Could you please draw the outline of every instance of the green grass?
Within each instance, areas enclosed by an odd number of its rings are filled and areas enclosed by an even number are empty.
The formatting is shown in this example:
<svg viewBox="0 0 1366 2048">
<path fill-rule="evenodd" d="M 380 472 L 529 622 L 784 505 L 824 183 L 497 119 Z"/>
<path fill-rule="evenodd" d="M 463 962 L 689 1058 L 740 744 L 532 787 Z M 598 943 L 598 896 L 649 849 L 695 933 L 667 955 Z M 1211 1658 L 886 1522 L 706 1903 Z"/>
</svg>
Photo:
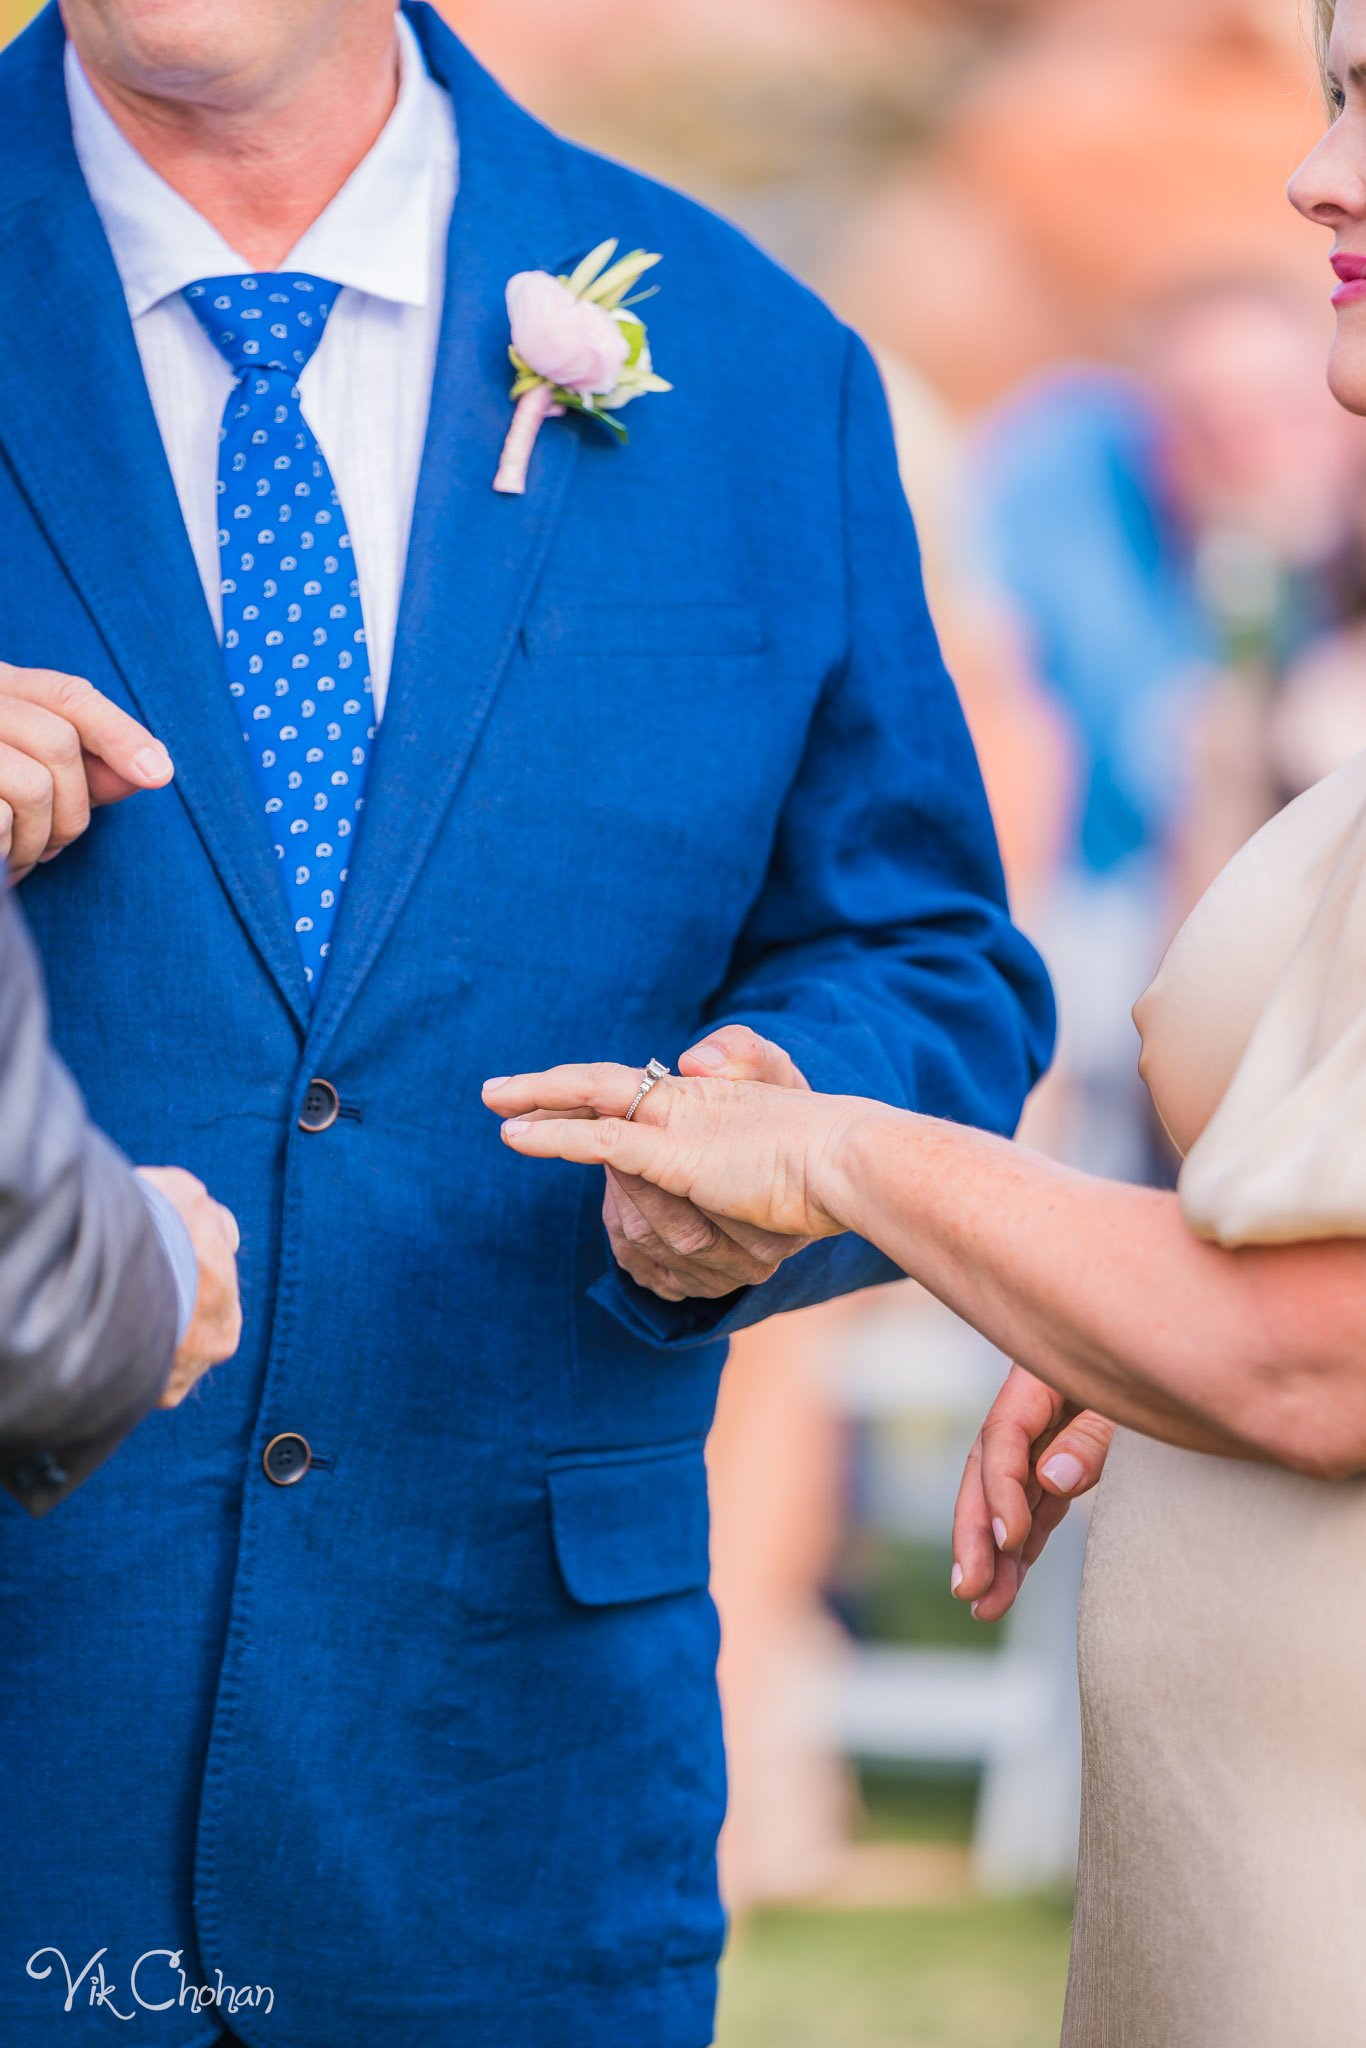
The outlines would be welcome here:
<svg viewBox="0 0 1366 2048">
<path fill-rule="evenodd" d="M 945 1901 L 870 1907 L 790 1907 L 757 1913 L 739 1929 L 724 1965 L 717 2048 L 1057 2048 L 1070 1934 L 1071 1901 L 1049 1896 L 987 1902 L 955 1895 Z M 861 1815 L 855 1838 L 865 1843 L 964 1849 L 971 1837 L 977 1774 L 958 1770 L 906 1770 L 882 1766 L 860 1772 Z"/>
<path fill-rule="evenodd" d="M 1045 1898 L 1020 1901 L 857 1911 L 780 1910 L 757 1915 L 740 1933 L 725 1964 L 716 2048 L 1057 2048 L 1066 1964 L 1071 1905 Z"/>
</svg>

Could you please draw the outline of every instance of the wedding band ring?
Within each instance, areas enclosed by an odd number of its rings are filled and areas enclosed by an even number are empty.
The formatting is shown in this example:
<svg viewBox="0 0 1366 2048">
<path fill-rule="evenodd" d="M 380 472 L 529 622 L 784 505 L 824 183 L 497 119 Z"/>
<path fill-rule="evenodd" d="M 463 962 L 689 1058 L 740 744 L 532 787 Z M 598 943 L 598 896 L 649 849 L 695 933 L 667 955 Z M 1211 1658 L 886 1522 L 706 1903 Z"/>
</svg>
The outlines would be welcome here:
<svg viewBox="0 0 1366 2048">
<path fill-rule="evenodd" d="M 661 1080 L 669 1076 L 671 1069 L 652 1058 L 646 1067 L 644 1077 L 626 1114 L 625 1121 L 631 1122 L 644 1099 Z"/>
</svg>

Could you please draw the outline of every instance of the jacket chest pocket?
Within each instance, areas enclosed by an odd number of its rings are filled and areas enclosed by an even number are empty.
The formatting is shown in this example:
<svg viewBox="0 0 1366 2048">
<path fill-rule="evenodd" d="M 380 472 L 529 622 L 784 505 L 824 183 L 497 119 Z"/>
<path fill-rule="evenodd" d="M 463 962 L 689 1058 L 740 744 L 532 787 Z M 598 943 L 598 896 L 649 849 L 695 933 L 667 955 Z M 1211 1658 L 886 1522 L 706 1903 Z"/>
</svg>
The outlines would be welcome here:
<svg viewBox="0 0 1366 2048">
<path fill-rule="evenodd" d="M 532 663 L 595 660 L 603 664 L 754 660 L 766 654 L 769 643 L 764 621 L 757 611 L 736 602 L 663 602 L 656 604 L 600 605 L 562 604 L 550 601 L 523 624 L 522 647 Z"/>
</svg>

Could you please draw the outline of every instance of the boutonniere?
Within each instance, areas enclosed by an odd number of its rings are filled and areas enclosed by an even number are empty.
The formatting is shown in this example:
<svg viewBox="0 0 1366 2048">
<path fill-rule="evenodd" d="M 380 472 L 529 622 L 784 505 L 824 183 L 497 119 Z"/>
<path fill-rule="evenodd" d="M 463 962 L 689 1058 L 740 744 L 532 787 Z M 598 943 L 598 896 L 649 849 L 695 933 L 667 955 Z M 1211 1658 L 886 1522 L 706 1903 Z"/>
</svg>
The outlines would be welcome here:
<svg viewBox="0 0 1366 2048">
<path fill-rule="evenodd" d="M 510 392 L 516 408 L 493 486 L 497 492 L 523 494 L 529 459 L 543 421 L 574 409 L 597 421 L 624 443 L 628 433 L 615 414 L 636 396 L 673 389 L 653 371 L 646 326 L 634 310 L 654 289 L 627 296 L 660 256 L 638 250 L 614 262 L 618 241 L 609 239 L 591 252 L 569 275 L 556 277 L 544 271 L 519 272 L 508 283 L 506 295 L 512 338 L 509 354 L 516 376 Z"/>
</svg>

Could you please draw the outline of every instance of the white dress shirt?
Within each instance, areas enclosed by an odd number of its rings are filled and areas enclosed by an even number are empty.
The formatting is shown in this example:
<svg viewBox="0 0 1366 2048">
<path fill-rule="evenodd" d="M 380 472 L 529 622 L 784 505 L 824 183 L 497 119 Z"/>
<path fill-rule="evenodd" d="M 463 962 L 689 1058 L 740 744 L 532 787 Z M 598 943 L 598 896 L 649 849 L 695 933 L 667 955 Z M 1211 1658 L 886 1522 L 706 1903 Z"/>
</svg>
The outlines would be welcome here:
<svg viewBox="0 0 1366 2048">
<path fill-rule="evenodd" d="M 446 241 L 458 176 L 457 142 L 450 97 L 430 76 L 410 24 L 399 14 L 400 84 L 394 111 L 368 154 L 279 267 L 331 279 L 342 287 L 317 350 L 298 380 L 303 411 L 326 457 L 345 512 L 360 586 L 376 715 L 383 713 L 429 406 L 444 292 Z M 68 42 L 66 86 L 76 153 L 120 273 L 147 384 L 210 612 L 222 635 L 216 494 L 219 430 L 234 375 L 180 294 L 199 277 L 250 274 L 255 269 L 136 152 L 104 109 Z"/>
</svg>

